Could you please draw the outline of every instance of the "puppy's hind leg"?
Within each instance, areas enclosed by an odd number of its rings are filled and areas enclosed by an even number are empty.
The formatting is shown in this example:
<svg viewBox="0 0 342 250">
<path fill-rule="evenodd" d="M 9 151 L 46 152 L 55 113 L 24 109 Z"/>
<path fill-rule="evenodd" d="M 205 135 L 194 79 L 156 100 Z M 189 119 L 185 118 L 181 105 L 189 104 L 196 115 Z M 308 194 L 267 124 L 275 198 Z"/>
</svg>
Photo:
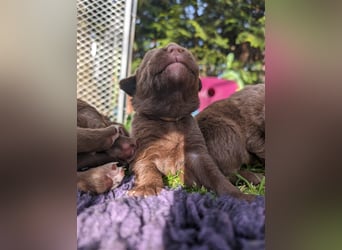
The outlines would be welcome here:
<svg viewBox="0 0 342 250">
<path fill-rule="evenodd" d="M 246 145 L 248 152 L 254 156 L 254 158 L 257 158 L 264 166 L 265 164 L 265 142 L 264 133 L 261 131 L 255 131 L 248 139 L 247 137 Z"/>
<path fill-rule="evenodd" d="M 234 179 L 235 175 L 240 168 L 242 164 L 248 162 L 249 155 L 244 146 L 245 144 L 243 135 L 239 131 L 239 127 L 232 121 L 227 121 L 218 117 L 215 121 L 205 121 L 208 123 L 199 124 L 201 128 L 201 131 L 205 139 L 206 145 L 209 153 L 212 158 L 223 174 L 227 177 L 232 181 Z"/>
<path fill-rule="evenodd" d="M 207 188 L 215 192 L 219 195 L 230 195 L 240 199 L 244 199 L 249 201 L 254 200 L 255 196 L 242 193 L 239 189 L 232 184 L 220 171 L 212 159 L 208 154 L 189 153 L 187 156 L 184 181 L 186 185 L 191 186 L 195 183 L 198 185 L 202 185 Z"/>
</svg>

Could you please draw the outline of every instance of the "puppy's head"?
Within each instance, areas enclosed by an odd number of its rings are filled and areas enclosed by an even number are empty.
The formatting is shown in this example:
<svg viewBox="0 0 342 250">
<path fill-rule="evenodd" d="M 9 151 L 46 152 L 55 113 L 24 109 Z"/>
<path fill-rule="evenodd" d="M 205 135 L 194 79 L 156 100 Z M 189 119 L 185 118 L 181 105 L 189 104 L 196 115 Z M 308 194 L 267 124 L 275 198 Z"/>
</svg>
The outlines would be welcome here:
<svg viewBox="0 0 342 250">
<path fill-rule="evenodd" d="M 171 114 L 179 112 L 182 106 L 183 113 L 190 113 L 196 109 L 199 103 L 198 96 L 198 92 L 201 88 L 201 83 L 199 77 L 199 69 L 194 57 L 191 52 L 175 43 L 171 43 L 165 47 L 150 50 L 145 55 L 135 75 L 120 81 L 120 88 L 125 91 L 128 95 L 133 96 L 133 105 L 135 109 L 147 113 L 164 115 L 167 113 Z M 170 106 L 172 106 L 172 111 Z"/>
</svg>

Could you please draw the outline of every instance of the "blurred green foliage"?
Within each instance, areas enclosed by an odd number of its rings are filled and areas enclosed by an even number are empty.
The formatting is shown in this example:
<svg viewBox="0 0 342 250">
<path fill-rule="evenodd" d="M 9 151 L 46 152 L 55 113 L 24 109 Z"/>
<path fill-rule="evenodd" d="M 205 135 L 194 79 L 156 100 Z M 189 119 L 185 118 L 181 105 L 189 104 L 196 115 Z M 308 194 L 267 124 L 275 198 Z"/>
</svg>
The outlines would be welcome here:
<svg viewBox="0 0 342 250">
<path fill-rule="evenodd" d="M 138 5 L 132 71 L 134 72 L 146 51 L 152 48 L 166 45 L 170 42 L 175 42 L 189 49 L 197 58 L 200 68 L 200 76 L 218 76 L 238 82 L 239 86 L 263 82 L 264 72 L 264 48 L 265 18 L 264 14 L 265 4 L 264 0 L 198 0 L 194 1 L 186 0 L 139 0 Z"/>
</svg>

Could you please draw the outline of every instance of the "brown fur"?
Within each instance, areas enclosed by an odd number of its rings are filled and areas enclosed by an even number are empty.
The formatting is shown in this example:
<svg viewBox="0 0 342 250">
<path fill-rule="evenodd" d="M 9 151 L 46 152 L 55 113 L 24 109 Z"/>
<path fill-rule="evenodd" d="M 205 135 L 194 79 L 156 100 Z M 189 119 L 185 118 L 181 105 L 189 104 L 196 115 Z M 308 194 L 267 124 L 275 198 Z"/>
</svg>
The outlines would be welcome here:
<svg viewBox="0 0 342 250">
<path fill-rule="evenodd" d="M 135 148 L 135 140 L 129 137 L 128 133 L 123 126 L 124 125 L 115 122 L 111 122 L 107 117 L 102 115 L 93 107 L 84 101 L 79 99 L 77 101 L 77 139 L 78 143 L 77 147 L 78 155 L 78 169 L 81 169 L 95 167 L 110 162 L 117 161 L 123 163 L 131 159 L 134 154 Z"/>
<path fill-rule="evenodd" d="M 77 153 L 86 153 L 100 151 L 104 151 L 110 149 L 114 142 L 119 137 L 119 133 L 118 129 L 116 125 L 112 125 L 104 128 L 87 128 L 77 127 Z"/>
<path fill-rule="evenodd" d="M 129 136 L 129 134 L 122 124 L 114 122 L 113 122 L 107 117 L 98 112 L 97 109 L 92 106 L 86 102 L 80 99 L 77 99 L 77 125 L 78 127 L 87 128 L 103 128 L 107 127 L 111 125 L 119 125 L 116 127 L 120 128 L 120 134 L 124 135 L 125 136 Z"/>
<path fill-rule="evenodd" d="M 238 173 L 246 178 L 250 181 L 256 184 L 260 182 L 260 177 L 246 170 L 240 170 L 241 164 L 252 164 L 259 162 L 264 165 L 265 161 L 265 151 L 264 147 L 265 139 L 265 88 L 264 84 L 258 84 L 256 85 L 248 86 L 232 95 L 228 99 L 217 101 L 208 107 L 196 116 L 198 124 L 205 139 L 208 150 L 210 154 L 224 175 L 230 178 L 231 181 L 235 181 L 235 174 Z"/>
<path fill-rule="evenodd" d="M 175 174 L 178 170 L 182 173 L 181 178 L 186 185 L 190 186 L 194 184 L 201 185 L 220 194 L 228 194 L 248 199 L 252 197 L 243 194 L 224 177 L 208 153 L 203 136 L 195 120 L 190 114 L 199 107 L 198 91 L 201 87 L 199 77 L 199 69 L 192 54 L 186 49 L 173 43 L 163 48 L 150 50 L 145 56 L 135 75 L 120 82 L 120 87 L 127 93 L 133 97 L 132 101 L 135 112 L 132 124 L 132 136 L 137 139 L 138 146 L 135 158 L 131 164 L 132 169 L 135 174 L 135 185 L 129 194 L 139 196 L 154 195 L 159 193 L 164 186 L 162 176 L 170 173 Z"/>
<path fill-rule="evenodd" d="M 106 192 L 118 186 L 121 182 L 124 177 L 124 168 L 118 167 L 116 163 L 108 163 L 98 167 L 90 169 L 86 171 L 77 173 L 77 188 L 82 191 L 97 194 L 101 193 Z"/>
<path fill-rule="evenodd" d="M 135 140 L 129 137 L 127 132 L 122 125 L 111 121 L 106 117 L 99 113 L 96 109 L 78 98 L 77 103 L 77 140 L 78 144 L 77 149 L 77 170 L 89 169 L 86 171 L 77 173 L 78 180 L 77 185 L 78 189 L 94 193 L 101 193 L 109 190 L 117 186 L 123 178 L 123 168 L 117 168 L 118 161 L 121 164 L 125 163 L 133 157 L 135 149 Z"/>
</svg>

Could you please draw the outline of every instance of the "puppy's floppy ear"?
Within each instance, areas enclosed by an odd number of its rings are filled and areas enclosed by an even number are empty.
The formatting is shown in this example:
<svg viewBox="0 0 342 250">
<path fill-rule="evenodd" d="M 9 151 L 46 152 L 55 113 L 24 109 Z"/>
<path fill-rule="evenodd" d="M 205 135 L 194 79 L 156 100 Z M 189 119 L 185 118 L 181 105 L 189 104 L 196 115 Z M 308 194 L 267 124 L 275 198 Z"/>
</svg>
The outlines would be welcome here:
<svg viewBox="0 0 342 250">
<path fill-rule="evenodd" d="M 135 94 L 136 88 L 136 77 L 135 75 L 121 80 L 120 80 L 119 84 L 121 89 L 130 96 L 133 96 Z"/>
<path fill-rule="evenodd" d="M 199 90 L 198 90 L 199 92 L 202 88 L 202 83 L 200 77 L 199 80 Z"/>
</svg>

